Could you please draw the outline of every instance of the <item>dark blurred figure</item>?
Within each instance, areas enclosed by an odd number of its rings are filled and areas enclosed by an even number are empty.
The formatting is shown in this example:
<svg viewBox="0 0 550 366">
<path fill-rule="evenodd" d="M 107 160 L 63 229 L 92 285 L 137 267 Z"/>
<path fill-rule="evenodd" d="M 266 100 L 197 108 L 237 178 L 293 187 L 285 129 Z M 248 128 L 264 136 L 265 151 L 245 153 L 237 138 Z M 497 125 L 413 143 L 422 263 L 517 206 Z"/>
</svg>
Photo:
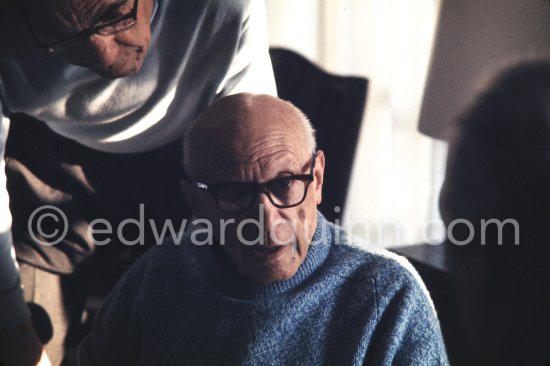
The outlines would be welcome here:
<svg viewBox="0 0 550 366">
<path fill-rule="evenodd" d="M 440 199 L 440 208 L 448 233 L 447 243 L 449 264 L 457 281 L 463 344 L 469 348 L 464 350 L 465 363 L 471 365 L 544 365 L 550 361 L 550 109 L 550 62 L 534 62 L 516 66 L 506 70 L 493 80 L 457 125 L 457 133 L 450 145 L 446 176 Z M 496 219 L 505 224 L 500 228 L 490 219 Z"/>
</svg>

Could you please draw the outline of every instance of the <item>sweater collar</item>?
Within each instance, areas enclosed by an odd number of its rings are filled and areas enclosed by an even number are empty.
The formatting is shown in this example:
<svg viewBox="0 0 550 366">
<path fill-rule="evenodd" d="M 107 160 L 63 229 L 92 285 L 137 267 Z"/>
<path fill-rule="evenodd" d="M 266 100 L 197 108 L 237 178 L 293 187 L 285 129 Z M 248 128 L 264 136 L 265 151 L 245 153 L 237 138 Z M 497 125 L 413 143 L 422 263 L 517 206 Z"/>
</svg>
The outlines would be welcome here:
<svg viewBox="0 0 550 366">
<path fill-rule="evenodd" d="M 327 221 L 321 213 L 317 211 L 317 226 L 305 259 L 294 276 L 287 280 L 274 282 L 267 285 L 261 285 L 240 274 L 225 252 L 220 247 L 210 246 L 206 246 L 196 247 L 195 255 L 199 261 L 202 270 L 209 282 L 219 290 L 230 296 L 250 298 L 266 296 L 288 292 L 305 283 L 314 271 L 321 266 L 328 255 L 330 248 L 330 238 Z"/>
</svg>

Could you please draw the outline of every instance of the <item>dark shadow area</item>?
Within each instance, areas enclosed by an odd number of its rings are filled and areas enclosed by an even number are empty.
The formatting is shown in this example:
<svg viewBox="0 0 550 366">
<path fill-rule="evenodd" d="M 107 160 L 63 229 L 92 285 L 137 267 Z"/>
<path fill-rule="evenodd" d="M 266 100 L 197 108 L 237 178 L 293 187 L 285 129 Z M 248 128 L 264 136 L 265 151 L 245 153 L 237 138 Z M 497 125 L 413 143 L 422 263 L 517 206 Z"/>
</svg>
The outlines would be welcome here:
<svg viewBox="0 0 550 366">
<path fill-rule="evenodd" d="M 546 365 L 550 360 L 550 123 L 550 62 L 534 62 L 516 66 L 506 70 L 492 80 L 477 100 L 456 124 L 456 133 L 450 143 L 446 175 L 440 199 L 440 208 L 448 233 L 446 242 L 439 246 L 426 245 L 397 250 L 410 258 L 425 280 L 438 310 L 452 363 L 458 365 Z"/>
</svg>

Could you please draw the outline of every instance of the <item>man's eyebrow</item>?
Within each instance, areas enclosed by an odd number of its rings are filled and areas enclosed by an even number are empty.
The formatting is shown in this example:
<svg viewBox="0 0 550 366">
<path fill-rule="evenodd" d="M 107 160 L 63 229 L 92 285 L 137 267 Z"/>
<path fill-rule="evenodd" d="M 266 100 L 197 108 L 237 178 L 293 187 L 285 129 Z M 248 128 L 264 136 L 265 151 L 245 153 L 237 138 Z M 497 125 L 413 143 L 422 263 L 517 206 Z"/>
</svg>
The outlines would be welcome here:
<svg viewBox="0 0 550 366">
<path fill-rule="evenodd" d="M 300 175 L 300 173 L 297 173 L 290 170 L 286 170 L 278 172 L 274 179 L 282 178 L 295 175 Z"/>
</svg>

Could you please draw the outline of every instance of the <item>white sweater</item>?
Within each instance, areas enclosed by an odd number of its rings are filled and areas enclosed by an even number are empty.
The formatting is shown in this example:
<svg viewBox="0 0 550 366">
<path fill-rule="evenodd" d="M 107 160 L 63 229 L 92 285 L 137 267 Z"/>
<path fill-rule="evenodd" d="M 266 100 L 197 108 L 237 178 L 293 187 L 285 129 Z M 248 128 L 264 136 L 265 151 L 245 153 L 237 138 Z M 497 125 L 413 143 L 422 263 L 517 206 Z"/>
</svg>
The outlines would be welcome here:
<svg viewBox="0 0 550 366">
<path fill-rule="evenodd" d="M 51 129 L 88 147 L 107 152 L 130 153 L 150 150 L 181 138 L 190 122 L 214 100 L 224 95 L 246 91 L 250 92 L 276 94 L 269 56 L 264 6 L 262 0 L 158 0 L 156 9 L 151 21 L 151 47 L 141 70 L 136 75 L 114 80 L 103 79 L 88 69 L 68 64 L 61 55 L 51 55 L 36 46 L 18 10 L 6 3 L 0 6 L 0 114 L 2 121 L 0 128 L 0 155 L 3 155 L 10 113 L 22 112 L 46 123 Z M 28 319 L 21 292 L 9 234 L 11 221 L 5 182 L 4 163 L 2 159 L 0 181 L 0 326 L 14 325 Z"/>
</svg>

